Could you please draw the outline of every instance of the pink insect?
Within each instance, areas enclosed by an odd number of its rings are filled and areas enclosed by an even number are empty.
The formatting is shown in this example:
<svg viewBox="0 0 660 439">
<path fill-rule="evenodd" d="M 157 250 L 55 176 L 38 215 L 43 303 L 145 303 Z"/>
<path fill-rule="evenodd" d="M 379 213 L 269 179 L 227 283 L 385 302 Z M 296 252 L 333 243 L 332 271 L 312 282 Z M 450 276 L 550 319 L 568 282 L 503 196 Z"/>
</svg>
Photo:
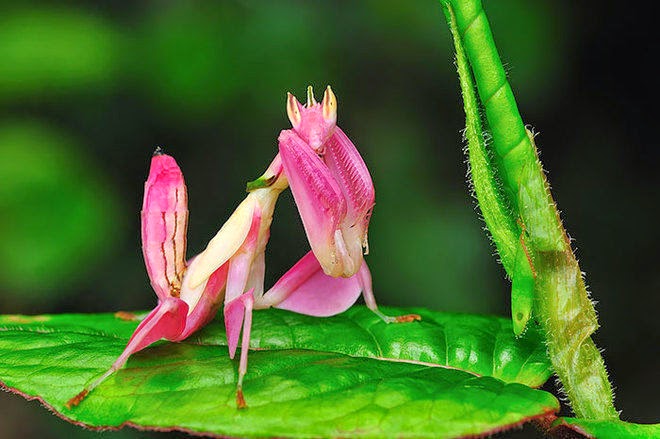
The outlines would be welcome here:
<svg viewBox="0 0 660 439">
<path fill-rule="evenodd" d="M 123 352 L 107 372 L 95 380 L 66 404 L 70 408 L 80 403 L 88 393 L 125 364 L 129 356 L 158 340 L 182 341 L 211 320 L 224 300 L 224 317 L 230 357 L 234 358 L 242 330 L 242 337 L 236 397 L 238 409 L 246 407 L 242 386 L 246 371 L 253 309 L 279 308 L 319 317 L 335 315 L 345 311 L 363 294 L 367 306 L 387 323 L 420 320 L 418 315 L 386 316 L 379 311 L 373 294 L 371 275 L 363 257 L 363 248 L 367 248 L 367 231 L 374 200 L 374 188 L 369 172 L 354 145 L 336 125 L 336 98 L 328 85 L 321 104 L 317 103 L 309 86 L 307 105 L 303 106 L 289 93 L 287 99 L 287 112 L 294 129 L 280 132 L 278 154 L 260 178 L 248 184 L 249 193 L 200 254 L 186 262 L 187 196 L 183 175 L 174 159 L 158 150 L 154 154 L 145 188 L 142 216 L 143 253 L 150 281 L 158 297 L 158 305 L 138 326 Z M 312 250 L 304 256 L 268 291 L 264 292 L 265 252 L 274 210 L 279 194 L 290 185 Z"/>
</svg>

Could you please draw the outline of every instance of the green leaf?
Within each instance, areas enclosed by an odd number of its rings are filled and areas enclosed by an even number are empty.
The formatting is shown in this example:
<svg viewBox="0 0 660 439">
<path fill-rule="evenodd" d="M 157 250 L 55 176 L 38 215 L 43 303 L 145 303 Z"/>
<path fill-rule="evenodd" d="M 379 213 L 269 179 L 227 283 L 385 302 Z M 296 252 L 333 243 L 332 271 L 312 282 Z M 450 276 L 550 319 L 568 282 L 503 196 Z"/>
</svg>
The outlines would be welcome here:
<svg viewBox="0 0 660 439">
<path fill-rule="evenodd" d="M 643 439 L 651 439 L 660 437 L 660 424 L 638 424 L 615 420 L 605 420 L 601 421 L 577 418 L 559 418 L 552 424 L 551 432 L 561 438 L 566 436 L 558 436 L 567 430 L 576 432 L 589 438 L 608 439 L 624 439 L 628 438 Z"/>
<path fill-rule="evenodd" d="M 333 318 L 313 318 L 275 309 L 255 312 L 248 373 L 243 387 L 249 409 L 235 409 L 235 386 L 237 362 L 228 358 L 223 322 L 214 322 L 182 344 L 160 342 L 131 357 L 126 366 L 94 390 L 79 406 L 69 410 L 63 405 L 89 381 L 104 372 L 124 348 L 138 321 L 125 321 L 110 314 L 90 315 L 0 316 L 0 380 L 4 386 L 29 398 L 37 398 L 68 420 L 94 427 L 119 427 L 125 425 L 158 429 L 176 429 L 230 436 L 411 436 L 456 437 L 497 431 L 556 411 L 560 405 L 552 395 L 520 384 L 539 385 L 551 375 L 540 333 L 532 328 L 520 340 L 513 337 L 510 320 L 493 317 L 438 313 L 419 309 L 386 311 L 392 314 L 414 312 L 421 314 L 423 321 L 388 326 L 364 307 L 355 307 Z"/>
</svg>

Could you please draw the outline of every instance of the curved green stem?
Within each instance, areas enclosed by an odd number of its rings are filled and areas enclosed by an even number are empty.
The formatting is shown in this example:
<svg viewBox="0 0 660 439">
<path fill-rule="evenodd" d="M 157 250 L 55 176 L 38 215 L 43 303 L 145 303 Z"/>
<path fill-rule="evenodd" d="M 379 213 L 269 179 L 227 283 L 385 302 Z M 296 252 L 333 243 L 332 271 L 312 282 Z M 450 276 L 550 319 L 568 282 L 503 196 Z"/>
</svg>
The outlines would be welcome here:
<svg viewBox="0 0 660 439">
<path fill-rule="evenodd" d="M 618 419 L 618 414 L 613 404 L 612 392 L 601 354 L 590 337 L 598 326 L 594 307 L 588 296 L 581 272 L 560 219 L 541 166 L 532 135 L 524 125 L 494 42 L 491 30 L 480 0 L 441 0 L 453 35 L 457 54 L 457 62 L 467 121 L 468 154 L 473 186 L 484 218 L 502 258 L 503 264 L 513 283 L 512 300 L 515 327 L 517 315 L 520 320 L 519 330 L 523 329 L 526 322 L 521 312 L 531 311 L 533 297 L 533 314 L 543 327 L 551 360 L 576 416 L 594 419 Z M 491 136 L 485 136 L 484 123 Z M 482 123 L 480 109 L 486 117 Z"/>
<path fill-rule="evenodd" d="M 480 105 L 477 98 L 466 54 L 455 26 L 450 27 L 454 38 L 458 70 L 466 118 L 465 138 L 468 143 L 467 151 L 472 188 L 478 202 L 482 215 L 495 244 L 506 272 L 511 276 L 513 272 L 517 242 L 521 231 L 513 217 L 515 217 L 507 197 L 502 190 L 498 169 L 492 164 L 492 154 L 489 150 L 484 132 L 480 114 Z"/>
</svg>

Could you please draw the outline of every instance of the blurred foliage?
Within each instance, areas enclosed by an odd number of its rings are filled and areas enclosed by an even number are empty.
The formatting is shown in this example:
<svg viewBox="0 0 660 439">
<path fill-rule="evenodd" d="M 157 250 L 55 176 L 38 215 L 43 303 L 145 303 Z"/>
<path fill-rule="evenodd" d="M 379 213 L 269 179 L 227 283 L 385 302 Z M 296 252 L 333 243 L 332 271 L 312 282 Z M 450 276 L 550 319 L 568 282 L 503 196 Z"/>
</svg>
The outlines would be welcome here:
<svg viewBox="0 0 660 439">
<path fill-rule="evenodd" d="M 355 2 L 237 0 L 217 2 L 152 0 L 143 2 L 1 3 L 0 8 L 0 291 L 0 312 L 95 312 L 152 307 L 155 300 L 142 265 L 139 238 L 139 212 L 149 156 L 155 145 L 164 145 L 184 169 L 190 196 L 189 255 L 200 251 L 244 195 L 244 182 L 259 176 L 277 150 L 277 133 L 288 126 L 283 102 L 287 90 L 302 96 L 308 83 L 318 90 L 330 83 L 339 98 L 339 122 L 363 154 L 376 183 L 377 202 L 370 231 L 370 262 L 377 299 L 383 304 L 424 306 L 440 310 L 506 314 L 508 288 L 466 190 L 460 130 L 464 123 L 448 32 L 437 0 L 422 0 L 409 4 L 392 0 Z M 656 253 L 660 238 L 651 211 L 659 201 L 655 173 L 659 151 L 645 128 L 655 123 L 653 103 L 638 89 L 652 86 L 638 72 L 653 71 L 654 51 L 648 46 L 651 15 L 642 8 L 628 10 L 564 1 L 484 0 L 485 5 L 525 118 L 542 132 L 538 142 L 569 232 L 578 239 L 580 258 L 597 301 L 602 327 L 597 334 L 616 384 L 618 405 L 640 421 L 653 421 L 659 407 L 649 402 L 649 384 L 638 379 L 660 369 L 660 358 L 648 358 L 638 340 L 658 338 L 658 326 L 649 310 L 660 306 Z M 268 251 L 268 275 L 271 282 L 307 250 L 307 243 L 289 194 L 284 196 L 277 210 Z M 99 437 L 59 422 L 35 422 L 27 410 L 2 411 L 6 431 L 42 436 Z M 146 437 L 141 433 L 103 433 L 109 437 Z M 67 432 L 52 433 L 58 425 Z"/>
<path fill-rule="evenodd" d="M 99 87 L 105 86 L 113 79 L 119 59 L 119 31 L 105 20 L 79 9 L 60 7 L 41 6 L 37 8 L 20 7 L 4 10 L 0 18 L 0 100 L 28 98 L 40 94 L 56 95 L 61 96 L 73 90 L 90 86 Z"/>
<path fill-rule="evenodd" d="M 565 6 L 560 2 L 532 2 L 525 0 L 499 0 L 496 7 L 488 7 L 487 11 L 490 21 L 496 24 L 492 30 L 497 39 L 498 48 L 509 70 L 509 74 L 517 96 L 522 96 L 521 104 L 531 103 L 547 94 L 564 80 L 566 59 L 565 48 L 571 33 L 570 22 L 566 22 Z"/>
<path fill-rule="evenodd" d="M 480 228 L 480 221 L 472 210 L 464 208 L 470 202 L 466 196 L 456 199 L 442 198 L 437 192 L 439 183 L 426 153 L 418 145 L 426 145 L 423 125 L 407 117 L 397 117 L 390 112 L 382 111 L 363 121 L 367 138 L 378 147 L 366 157 L 367 162 L 377 161 L 380 165 L 371 169 L 377 190 L 377 203 L 369 232 L 370 254 L 367 258 L 372 270 L 377 270 L 375 285 L 379 298 L 381 291 L 406 292 L 391 299 L 393 304 L 412 305 L 442 301 L 442 307 L 469 312 L 505 312 L 505 303 L 498 297 L 490 293 L 497 282 L 497 268 L 487 252 L 487 242 Z M 378 129 L 379 120 L 391 120 L 387 130 Z M 404 196 L 400 192 L 400 185 L 410 189 Z M 442 276 L 440 285 L 436 276 L 429 276 L 430 271 Z"/>
<path fill-rule="evenodd" d="M 258 107 L 258 102 L 282 101 L 282 91 L 304 85 L 310 76 L 331 78 L 336 76 L 324 66 L 326 39 L 319 39 L 314 27 L 322 25 L 322 11 L 308 3 L 239 2 L 168 2 L 161 8 L 155 8 L 142 22 L 133 65 L 141 87 L 151 92 L 161 110 L 179 118 L 212 116 L 211 112 L 230 105 L 234 99 L 247 98 L 252 108 Z"/>
<path fill-rule="evenodd" d="M 24 300 L 42 300 L 44 295 L 76 293 L 74 287 L 89 275 L 90 269 L 111 255 L 118 222 L 124 219 L 118 217 L 118 201 L 114 189 L 110 187 L 99 169 L 82 158 L 78 147 L 73 140 L 53 129 L 36 122 L 8 122 L 0 126 L 0 180 L 4 181 L 0 188 L 0 250 L 2 289 L 5 294 L 19 295 Z"/>
</svg>

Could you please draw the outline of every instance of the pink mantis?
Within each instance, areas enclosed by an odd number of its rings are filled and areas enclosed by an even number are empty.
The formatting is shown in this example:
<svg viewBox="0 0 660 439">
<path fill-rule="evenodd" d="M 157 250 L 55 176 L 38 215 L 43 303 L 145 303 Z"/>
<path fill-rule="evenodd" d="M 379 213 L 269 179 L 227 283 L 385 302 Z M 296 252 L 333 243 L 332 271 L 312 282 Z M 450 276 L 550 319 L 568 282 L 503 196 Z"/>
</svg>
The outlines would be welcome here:
<svg viewBox="0 0 660 439">
<path fill-rule="evenodd" d="M 347 310 L 362 293 L 369 308 L 386 322 L 409 322 L 420 318 L 416 315 L 389 317 L 379 311 L 373 294 L 371 275 L 363 257 L 363 248 L 367 248 L 367 231 L 374 200 L 374 188 L 369 172 L 354 145 L 336 125 L 336 98 L 328 85 L 322 103 L 317 103 L 309 86 L 307 105 L 303 106 L 289 93 L 287 99 L 287 112 L 294 129 L 280 132 L 278 154 L 260 178 L 248 184 L 248 194 L 203 251 L 186 263 L 187 194 L 183 176 L 174 159 L 158 150 L 154 154 L 145 188 L 142 215 L 143 255 L 151 283 L 158 297 L 158 305 L 138 326 L 123 352 L 107 372 L 95 380 L 67 403 L 68 408 L 79 404 L 88 393 L 125 364 L 129 356 L 158 340 L 182 341 L 211 320 L 224 300 L 224 317 L 230 357 L 234 358 L 242 331 L 236 398 L 238 408 L 246 407 L 242 389 L 243 379 L 246 373 L 252 314 L 252 310 L 274 307 L 319 317 L 335 315 Z M 312 249 L 264 293 L 265 252 L 276 202 L 280 193 L 290 185 Z"/>
</svg>

